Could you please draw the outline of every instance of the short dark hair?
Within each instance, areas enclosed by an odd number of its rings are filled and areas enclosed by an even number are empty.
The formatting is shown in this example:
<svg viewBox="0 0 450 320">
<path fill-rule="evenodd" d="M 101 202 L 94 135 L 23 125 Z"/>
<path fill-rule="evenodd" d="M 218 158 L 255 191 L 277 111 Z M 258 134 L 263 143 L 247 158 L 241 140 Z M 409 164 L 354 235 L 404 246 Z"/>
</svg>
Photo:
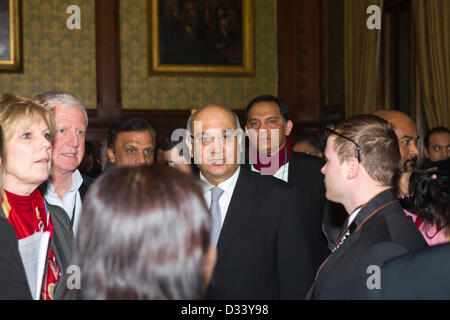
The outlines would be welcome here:
<svg viewBox="0 0 450 320">
<path fill-rule="evenodd" d="M 321 134 L 318 132 L 306 131 L 308 132 L 303 132 L 297 135 L 294 141 L 294 145 L 297 143 L 306 141 L 307 142 L 313 147 L 315 152 L 318 153 L 323 153 L 324 151 L 324 141 Z"/>
<path fill-rule="evenodd" d="M 98 299 L 142 299 L 149 300 L 172 299 L 200 299 L 205 287 L 203 269 L 204 260 L 210 245 L 211 217 L 204 199 L 200 181 L 193 176 L 163 165 L 156 164 L 152 166 L 126 167 L 115 167 L 102 174 L 90 187 L 84 202 L 73 263 L 81 269 L 81 291 L 69 290 L 65 298 Z"/>
<path fill-rule="evenodd" d="M 184 138 L 185 137 L 181 136 L 176 140 L 173 140 L 172 138 L 172 134 L 177 130 L 187 130 L 183 127 L 177 127 L 172 129 L 171 129 L 167 135 L 165 135 L 161 141 L 160 146 L 161 150 L 166 151 L 170 150 L 174 147 L 183 142 Z"/>
<path fill-rule="evenodd" d="M 441 126 L 434 128 L 428 132 L 425 138 L 425 148 L 427 148 L 428 150 L 429 144 L 429 139 L 431 135 L 439 133 L 446 133 L 450 134 L 450 130 L 445 127 Z"/>
<path fill-rule="evenodd" d="M 279 108 L 280 112 L 283 117 L 285 122 L 289 121 L 288 109 L 286 104 L 278 97 L 272 95 L 264 94 L 266 95 L 261 95 L 257 97 L 250 101 L 250 102 L 247 106 L 245 112 L 246 119 L 248 119 L 248 114 L 252 106 L 257 103 L 262 102 L 271 102 L 276 104 Z"/>
<path fill-rule="evenodd" d="M 409 183 L 409 189 L 413 197 L 408 201 L 410 210 L 419 216 L 424 220 L 426 224 L 436 225 L 438 231 L 444 228 L 450 228 L 450 194 L 449 190 L 450 158 L 449 159 L 437 162 L 427 163 L 420 167 L 414 169 L 411 175 Z"/>
<path fill-rule="evenodd" d="M 122 132 L 145 131 L 149 132 L 153 139 L 155 144 L 156 140 L 156 132 L 145 118 L 139 117 L 132 117 L 120 121 L 115 124 L 109 128 L 107 136 L 107 148 L 114 150 L 114 147 L 118 134 Z"/>
</svg>

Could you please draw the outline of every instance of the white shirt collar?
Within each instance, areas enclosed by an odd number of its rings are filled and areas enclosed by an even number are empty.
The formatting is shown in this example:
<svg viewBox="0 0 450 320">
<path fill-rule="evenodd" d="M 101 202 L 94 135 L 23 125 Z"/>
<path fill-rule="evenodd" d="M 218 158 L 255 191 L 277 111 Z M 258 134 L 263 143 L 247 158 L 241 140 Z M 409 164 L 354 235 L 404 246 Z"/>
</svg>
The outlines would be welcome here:
<svg viewBox="0 0 450 320">
<path fill-rule="evenodd" d="M 222 190 L 229 195 L 233 193 L 240 171 L 240 166 L 238 166 L 238 167 L 234 174 L 229 178 L 218 185 Z M 200 174 L 200 178 L 204 183 L 204 193 L 208 192 L 211 188 L 215 187 L 207 181 L 202 174 L 201 172 Z"/>
<path fill-rule="evenodd" d="M 289 168 L 289 162 L 287 162 L 287 163 L 280 167 L 277 171 L 273 176 L 273 177 L 277 178 L 286 182 L 288 182 Z M 260 173 L 253 165 L 254 164 L 250 164 L 251 168 L 252 171 Z"/>
<path fill-rule="evenodd" d="M 81 174 L 77 168 L 72 174 L 72 185 L 68 192 L 78 191 L 78 190 L 83 182 L 83 178 L 82 178 Z M 47 192 L 50 192 L 55 193 L 54 185 L 52 184 L 50 180 L 49 179 L 47 186 Z"/>
<path fill-rule="evenodd" d="M 361 209 L 361 207 L 360 207 L 354 211 L 349 217 L 348 226 L 350 226 L 350 225 L 354 220 L 360 211 Z"/>
</svg>

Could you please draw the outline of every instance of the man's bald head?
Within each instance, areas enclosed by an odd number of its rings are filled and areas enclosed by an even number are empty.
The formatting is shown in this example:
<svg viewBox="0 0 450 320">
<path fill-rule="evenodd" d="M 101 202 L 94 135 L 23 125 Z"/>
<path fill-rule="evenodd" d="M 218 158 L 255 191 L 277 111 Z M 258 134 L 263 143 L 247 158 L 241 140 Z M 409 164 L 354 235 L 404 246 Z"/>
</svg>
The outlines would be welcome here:
<svg viewBox="0 0 450 320">
<path fill-rule="evenodd" d="M 410 124 L 415 127 L 415 125 L 412 119 L 406 114 L 402 112 L 395 110 L 377 110 L 377 111 L 373 113 L 375 115 L 389 122 L 395 127 L 403 126 L 406 123 Z"/>
<path fill-rule="evenodd" d="M 401 167 L 403 172 L 410 172 L 416 165 L 419 152 L 417 147 L 418 137 L 416 126 L 413 120 L 405 113 L 395 110 L 378 110 L 373 114 L 391 123 L 399 141 L 399 145 L 402 159 L 402 165 Z"/>
<path fill-rule="evenodd" d="M 187 129 L 192 135 L 193 122 L 203 113 L 207 112 L 207 113 L 211 112 L 217 116 L 227 116 L 229 115 L 234 121 L 236 126 L 235 129 L 241 129 L 239 119 L 235 113 L 230 109 L 226 107 L 216 104 L 208 104 L 196 110 L 196 112 L 190 116 L 187 122 Z"/>
</svg>

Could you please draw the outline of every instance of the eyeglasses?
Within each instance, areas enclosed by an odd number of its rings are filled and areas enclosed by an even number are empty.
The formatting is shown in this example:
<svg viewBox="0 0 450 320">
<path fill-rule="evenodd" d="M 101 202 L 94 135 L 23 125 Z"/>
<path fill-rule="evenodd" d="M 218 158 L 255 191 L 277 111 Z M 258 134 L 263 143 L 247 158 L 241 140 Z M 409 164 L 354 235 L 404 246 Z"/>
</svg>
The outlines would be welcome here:
<svg viewBox="0 0 450 320">
<path fill-rule="evenodd" d="M 211 144 L 218 139 L 222 142 L 223 142 L 227 143 L 232 141 L 235 136 L 236 138 L 236 133 L 233 131 L 226 131 L 224 134 L 216 136 L 212 136 L 205 134 L 199 134 L 196 136 L 190 136 L 197 142 L 202 143 L 202 145 L 209 145 Z"/>
<path fill-rule="evenodd" d="M 360 152 L 360 146 L 353 140 L 341 134 L 334 130 L 335 128 L 335 127 L 332 123 L 331 125 L 327 125 L 325 128 L 326 133 L 327 131 L 349 141 L 353 143 L 356 147 L 358 158 L 358 162 L 361 163 Z M 326 134 L 325 137 L 327 136 Z"/>
</svg>

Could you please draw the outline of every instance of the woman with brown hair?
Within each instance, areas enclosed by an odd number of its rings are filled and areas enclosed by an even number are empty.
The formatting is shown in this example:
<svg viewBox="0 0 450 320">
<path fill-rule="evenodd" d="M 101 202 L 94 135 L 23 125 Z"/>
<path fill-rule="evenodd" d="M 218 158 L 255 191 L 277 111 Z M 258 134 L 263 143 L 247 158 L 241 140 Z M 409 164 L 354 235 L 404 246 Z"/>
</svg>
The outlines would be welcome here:
<svg viewBox="0 0 450 320">
<path fill-rule="evenodd" d="M 81 273 L 81 291 L 71 290 L 68 294 L 67 298 L 93 299 L 200 299 L 210 278 L 215 261 L 215 249 L 210 243 L 211 218 L 203 197 L 201 186 L 191 175 L 163 165 L 156 164 L 152 166 L 126 167 L 116 167 L 102 174 L 91 186 L 85 198 L 73 264 L 79 266 Z"/>
<path fill-rule="evenodd" d="M 47 204 L 38 189 L 39 185 L 48 179 L 51 168 L 52 140 L 55 130 L 55 121 L 52 112 L 33 100 L 11 95 L 3 94 L 0 98 L 0 123 L 4 131 L 5 145 L 5 155 L 2 171 L 3 180 L 1 192 L 1 205 L 0 216 L 6 218 L 13 227 L 19 240 L 25 239 L 40 232 L 49 232 L 49 242 L 47 254 L 45 258 L 45 268 L 40 292 L 32 292 L 34 299 L 54 300 L 57 285 L 67 266 L 67 262 L 70 257 L 73 236 L 67 214 L 61 209 Z"/>
</svg>

